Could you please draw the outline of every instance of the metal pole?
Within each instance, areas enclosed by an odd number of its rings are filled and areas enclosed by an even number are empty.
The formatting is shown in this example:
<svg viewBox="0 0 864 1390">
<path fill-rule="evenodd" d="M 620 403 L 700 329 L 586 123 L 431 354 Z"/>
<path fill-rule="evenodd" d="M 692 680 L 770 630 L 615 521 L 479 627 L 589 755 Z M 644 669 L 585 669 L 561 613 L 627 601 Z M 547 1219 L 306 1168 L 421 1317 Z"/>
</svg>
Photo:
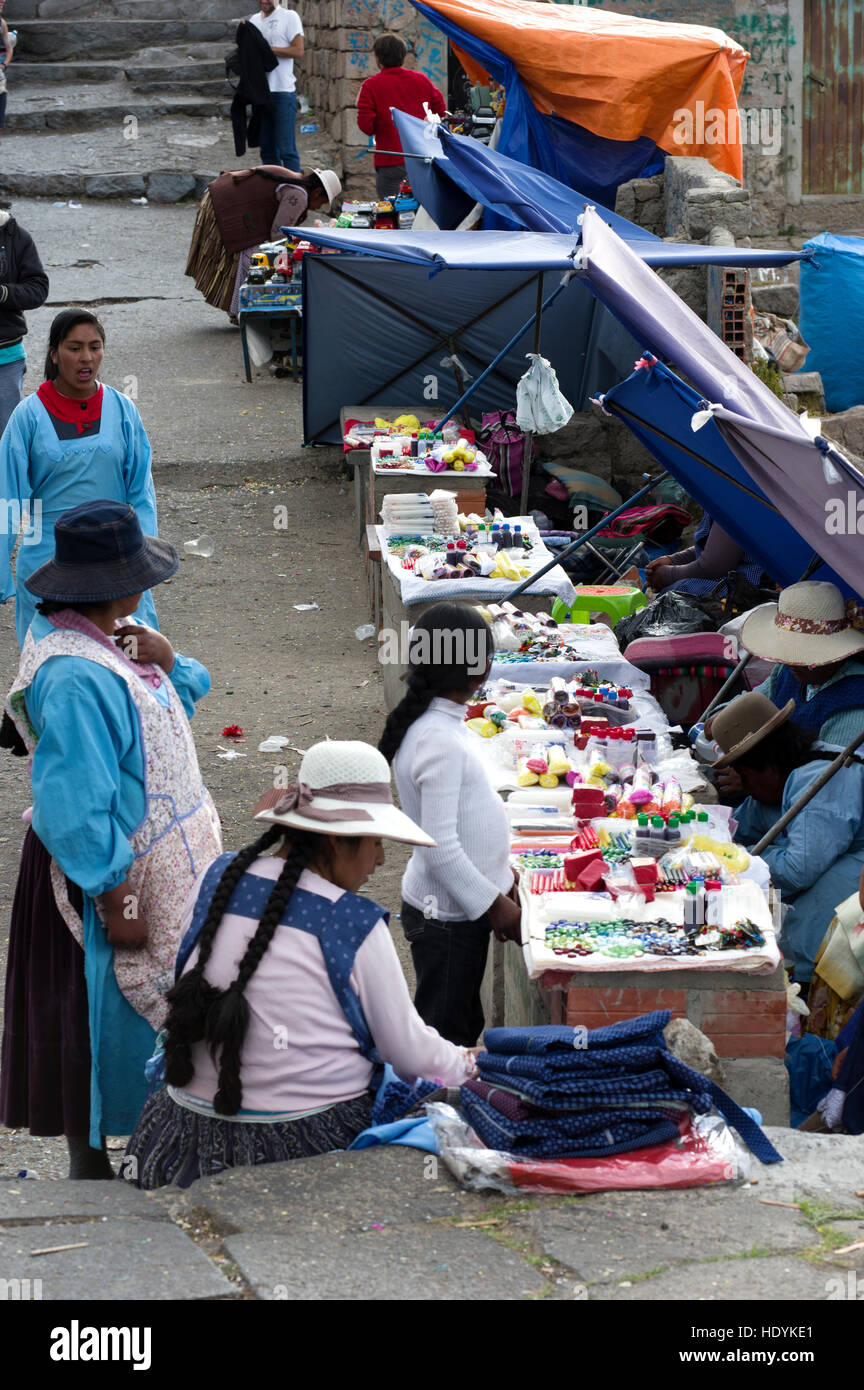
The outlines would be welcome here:
<svg viewBox="0 0 864 1390">
<path fill-rule="evenodd" d="M 532 326 L 537 318 L 536 310 L 480 375 L 474 381 L 440 421 L 438 427 L 439 429 L 457 414 L 464 404 Z M 553 292 L 541 306 L 541 312 L 549 307 L 566 286 L 566 281 L 557 286 Z"/>
<path fill-rule="evenodd" d="M 753 657 L 753 653 L 746 652 L 704 711 L 697 723 L 704 723 L 716 707 L 734 686 Z"/>
<path fill-rule="evenodd" d="M 851 756 L 864 741 L 864 730 L 859 734 L 834 760 L 825 770 L 767 832 L 749 852 L 753 856 L 759 856 L 765 848 L 769 846 L 790 822 L 836 774 L 844 764 L 851 765 Z"/>
<path fill-rule="evenodd" d="M 667 475 L 667 470 L 663 470 L 633 496 L 607 515 L 592 528 L 573 541 L 557 556 L 528 578 L 520 582 L 501 602 L 510 602 L 530 587 L 540 578 L 596 535 L 601 530 L 649 492 Z"/>
</svg>

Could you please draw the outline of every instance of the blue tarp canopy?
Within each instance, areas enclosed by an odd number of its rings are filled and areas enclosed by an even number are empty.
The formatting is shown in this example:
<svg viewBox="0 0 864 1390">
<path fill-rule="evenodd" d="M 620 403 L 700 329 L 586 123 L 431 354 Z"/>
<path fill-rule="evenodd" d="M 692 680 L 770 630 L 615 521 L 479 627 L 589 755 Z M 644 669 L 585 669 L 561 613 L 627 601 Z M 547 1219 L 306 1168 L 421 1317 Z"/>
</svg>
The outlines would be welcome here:
<svg viewBox="0 0 864 1390">
<path fill-rule="evenodd" d="M 412 232 L 328 228 L 284 227 L 280 230 L 292 237 L 321 246 L 381 260 L 399 260 L 433 270 L 513 271 L 531 274 L 543 270 L 566 271 L 576 269 L 580 238 L 578 233 L 480 231 L 468 233 L 459 231 Z M 786 250 L 765 250 L 670 243 L 638 237 L 626 242 L 645 264 L 655 268 L 694 265 L 753 266 L 780 266 L 802 259 L 805 253 Z"/>
<path fill-rule="evenodd" d="M 513 407 L 516 387 L 533 344 L 528 331 L 537 305 L 564 282 L 566 286 L 542 316 L 540 350 L 556 370 L 561 388 L 576 411 L 586 410 L 591 399 L 606 392 L 611 409 L 638 400 L 653 413 L 622 419 L 724 527 L 782 583 L 799 578 L 814 554 L 825 558 L 847 593 L 864 594 L 864 546 L 846 514 L 864 515 L 864 476 L 827 440 L 812 437 L 804 425 L 646 263 L 655 243 L 624 241 L 590 208 L 585 212 L 580 235 L 545 233 L 402 233 L 296 229 L 319 246 L 350 248 L 355 254 L 308 256 L 304 259 L 304 421 L 306 442 L 338 442 L 340 407 L 410 405 L 441 416 L 461 398 L 464 379 L 478 376 L 508 344 L 507 353 L 470 402 L 471 415 Z M 631 377 L 633 362 L 645 350 L 688 378 L 691 388 L 654 366 L 657 384 L 649 390 L 644 376 Z M 696 247 L 694 260 L 713 259 L 715 248 Z M 657 424 L 669 437 L 658 454 Z"/>
<path fill-rule="evenodd" d="M 392 113 L 406 158 L 411 185 L 420 203 L 439 228 L 456 228 L 477 203 L 497 213 L 502 224 L 512 229 L 523 228 L 540 232 L 575 231 L 582 212 L 595 201 L 546 174 L 468 137 L 457 135 L 442 127 L 393 109 Z M 599 208 L 604 218 L 624 239 L 659 243 L 660 238 L 606 208 Z"/>
<path fill-rule="evenodd" d="M 815 552 L 748 474 L 725 441 L 713 417 L 694 432 L 691 422 L 704 403 L 701 396 L 661 363 L 639 365 L 629 377 L 604 394 L 603 407 L 616 418 L 621 419 L 652 454 L 684 487 L 689 494 L 783 587 L 801 580 Z M 825 562 L 809 577 L 834 583 L 848 595 L 852 588 Z"/>
</svg>

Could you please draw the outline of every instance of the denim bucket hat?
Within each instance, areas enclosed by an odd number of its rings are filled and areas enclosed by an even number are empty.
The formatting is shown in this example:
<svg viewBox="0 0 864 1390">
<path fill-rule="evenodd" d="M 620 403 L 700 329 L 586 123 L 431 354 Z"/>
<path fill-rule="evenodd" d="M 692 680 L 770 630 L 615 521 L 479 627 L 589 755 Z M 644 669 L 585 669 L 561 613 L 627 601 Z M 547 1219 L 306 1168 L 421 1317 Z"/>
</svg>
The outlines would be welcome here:
<svg viewBox="0 0 864 1390">
<path fill-rule="evenodd" d="M 175 574 L 179 566 L 178 552 L 168 542 L 144 535 L 134 509 L 127 503 L 105 499 L 85 503 L 63 513 L 54 525 L 55 556 L 25 580 L 26 589 L 43 599 L 65 602 L 105 602 L 146 591 Z"/>
</svg>

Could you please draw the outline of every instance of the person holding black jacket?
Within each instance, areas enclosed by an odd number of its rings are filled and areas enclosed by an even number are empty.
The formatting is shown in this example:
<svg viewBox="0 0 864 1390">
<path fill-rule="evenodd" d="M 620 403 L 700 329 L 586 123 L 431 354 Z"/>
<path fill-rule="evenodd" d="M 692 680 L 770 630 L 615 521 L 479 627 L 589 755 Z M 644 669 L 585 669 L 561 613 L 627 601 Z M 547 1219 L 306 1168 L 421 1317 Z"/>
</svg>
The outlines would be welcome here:
<svg viewBox="0 0 864 1390">
<path fill-rule="evenodd" d="M 49 288 L 49 282 L 33 240 L 9 212 L 0 210 L 0 435 L 4 431 L 10 416 L 21 399 L 26 356 L 23 341 L 27 328 L 23 311 L 37 308 L 45 302 Z"/>
</svg>

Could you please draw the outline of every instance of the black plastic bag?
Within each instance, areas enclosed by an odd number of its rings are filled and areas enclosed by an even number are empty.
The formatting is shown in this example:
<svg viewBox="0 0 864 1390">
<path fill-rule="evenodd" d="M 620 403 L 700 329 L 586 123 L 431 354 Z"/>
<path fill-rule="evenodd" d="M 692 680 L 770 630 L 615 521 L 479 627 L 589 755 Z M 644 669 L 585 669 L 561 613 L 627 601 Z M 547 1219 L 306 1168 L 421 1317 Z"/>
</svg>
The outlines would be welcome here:
<svg viewBox="0 0 864 1390">
<path fill-rule="evenodd" d="M 619 620 L 614 630 L 622 651 L 632 642 L 640 638 L 671 637 L 706 631 L 716 631 L 723 612 L 717 604 L 718 613 L 715 619 L 693 596 L 670 591 L 660 595 L 649 604 L 630 616 Z"/>
</svg>

